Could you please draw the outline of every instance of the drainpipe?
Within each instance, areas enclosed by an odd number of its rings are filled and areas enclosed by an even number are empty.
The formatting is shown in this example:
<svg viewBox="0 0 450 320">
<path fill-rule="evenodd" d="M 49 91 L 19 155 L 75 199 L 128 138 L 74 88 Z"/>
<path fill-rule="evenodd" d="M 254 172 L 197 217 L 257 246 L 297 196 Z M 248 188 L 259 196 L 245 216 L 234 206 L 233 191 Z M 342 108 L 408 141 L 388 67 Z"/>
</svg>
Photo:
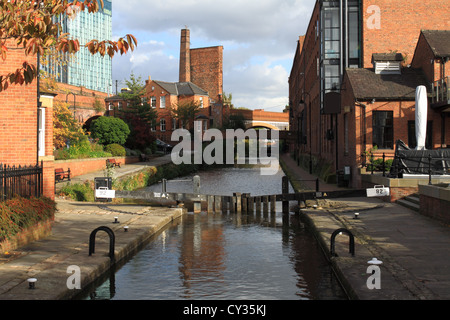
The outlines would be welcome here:
<svg viewBox="0 0 450 320">
<path fill-rule="evenodd" d="M 366 149 L 366 105 L 357 101 L 355 101 L 355 106 L 357 106 L 361 107 L 361 112 L 363 124 L 361 128 L 361 133 L 363 137 L 363 147 L 362 145 L 364 152 Z"/>
<path fill-rule="evenodd" d="M 40 98 L 40 55 L 38 51 L 37 56 L 37 78 L 36 76 L 37 84 L 37 110 L 36 108 L 37 114 L 37 129 L 36 148 L 37 146 L 36 155 L 36 165 L 39 165 L 39 128 L 40 118 L 39 113 L 40 115 L 40 110 L 39 110 L 41 105 Z"/>
</svg>

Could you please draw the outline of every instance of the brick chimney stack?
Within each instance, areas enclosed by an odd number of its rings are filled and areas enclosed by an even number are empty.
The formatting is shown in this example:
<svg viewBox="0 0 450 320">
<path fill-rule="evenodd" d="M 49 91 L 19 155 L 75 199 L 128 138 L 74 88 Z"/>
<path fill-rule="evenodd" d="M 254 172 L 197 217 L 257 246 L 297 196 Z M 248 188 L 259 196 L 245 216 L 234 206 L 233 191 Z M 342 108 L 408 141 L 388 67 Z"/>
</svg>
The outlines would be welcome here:
<svg viewBox="0 0 450 320">
<path fill-rule="evenodd" d="M 189 82 L 191 81 L 190 68 L 190 33 L 189 29 L 183 29 L 181 30 L 180 53 L 180 58 L 179 81 L 181 82 Z"/>
</svg>

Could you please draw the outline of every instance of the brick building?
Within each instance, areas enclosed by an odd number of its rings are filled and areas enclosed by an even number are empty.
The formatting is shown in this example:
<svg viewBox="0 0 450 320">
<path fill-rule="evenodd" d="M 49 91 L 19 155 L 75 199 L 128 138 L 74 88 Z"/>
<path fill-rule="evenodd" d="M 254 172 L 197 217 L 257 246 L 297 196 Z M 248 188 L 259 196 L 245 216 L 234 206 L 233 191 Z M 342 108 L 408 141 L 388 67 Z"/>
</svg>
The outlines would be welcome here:
<svg viewBox="0 0 450 320">
<path fill-rule="evenodd" d="M 425 85 L 430 96 L 428 118 L 429 122 L 428 147 L 439 148 L 449 145 L 449 119 L 445 109 L 449 102 L 442 97 L 437 101 L 436 92 L 445 77 L 445 65 L 448 60 L 448 32 L 450 25 L 448 18 L 450 11 L 446 1 L 427 0 L 410 2 L 406 5 L 387 0 L 367 1 L 316 1 L 306 33 L 299 37 L 289 81 L 290 128 L 295 138 L 291 144 L 290 149 L 294 156 L 309 167 L 311 172 L 318 172 L 321 166 L 329 166 L 331 173 L 350 165 L 352 177 L 351 187 L 359 187 L 359 167 L 364 160 L 361 154 L 377 145 L 379 153 L 393 154 L 396 140 L 400 139 L 407 143 L 414 144 L 414 114 L 415 104 L 414 93 L 417 85 Z"/>
<path fill-rule="evenodd" d="M 10 85 L 7 90 L 0 92 L 0 163 L 6 166 L 32 166 L 43 164 L 43 194 L 54 199 L 53 134 L 53 114 L 52 106 L 53 94 L 39 90 L 36 79 L 29 85 Z M 6 60 L 0 60 L 0 74 L 4 75 L 15 70 L 20 67 L 25 60 L 37 66 L 37 56 L 25 56 L 23 49 L 9 50 Z M 12 48 L 14 42 L 10 41 L 7 45 Z M 38 104 L 38 96 L 40 96 L 40 100 Z"/>
</svg>

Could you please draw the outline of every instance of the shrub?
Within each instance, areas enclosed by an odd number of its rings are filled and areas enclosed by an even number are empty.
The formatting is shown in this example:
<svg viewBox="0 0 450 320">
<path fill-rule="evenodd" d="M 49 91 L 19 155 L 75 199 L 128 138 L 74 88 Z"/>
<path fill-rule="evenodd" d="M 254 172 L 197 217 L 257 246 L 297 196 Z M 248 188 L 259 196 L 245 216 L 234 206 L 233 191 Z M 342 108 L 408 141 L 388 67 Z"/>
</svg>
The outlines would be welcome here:
<svg viewBox="0 0 450 320">
<path fill-rule="evenodd" d="M 110 144 L 105 147 L 105 152 L 108 152 L 112 154 L 112 156 L 124 156 L 126 155 L 126 151 L 124 147 L 118 144 Z"/>
<path fill-rule="evenodd" d="M 104 145 L 111 144 L 115 143 L 123 145 L 126 141 L 129 134 L 130 134 L 130 130 L 128 126 L 122 119 L 113 117 L 108 117 L 102 116 L 92 122 L 90 129 L 91 131 L 91 136 L 98 139 L 99 143 Z"/>
<path fill-rule="evenodd" d="M 94 190 L 92 185 L 88 182 L 84 182 L 86 183 L 78 183 L 67 185 L 62 188 L 60 192 L 60 195 L 66 196 L 74 200 L 79 201 L 86 201 L 90 202 L 94 201 Z"/>
<path fill-rule="evenodd" d="M 60 149 L 54 151 L 55 160 L 61 160 L 76 159 L 87 158 L 110 157 L 111 153 L 103 151 L 103 146 L 96 143 L 90 142 L 86 139 L 81 141 L 76 144 L 72 145 L 68 148 Z"/>
<path fill-rule="evenodd" d="M 0 241 L 11 238 L 12 237 L 21 231 L 38 223 L 49 219 L 53 219 L 56 209 L 56 203 L 51 199 L 44 197 L 27 199 L 27 198 L 18 197 L 4 202 L 0 202 Z"/>
</svg>

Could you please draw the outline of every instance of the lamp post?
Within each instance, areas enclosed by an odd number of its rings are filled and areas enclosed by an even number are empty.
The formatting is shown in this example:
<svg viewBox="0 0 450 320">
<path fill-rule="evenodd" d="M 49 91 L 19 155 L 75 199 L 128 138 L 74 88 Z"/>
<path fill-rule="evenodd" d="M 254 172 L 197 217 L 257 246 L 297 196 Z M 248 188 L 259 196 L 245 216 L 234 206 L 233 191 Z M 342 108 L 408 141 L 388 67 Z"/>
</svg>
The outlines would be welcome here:
<svg viewBox="0 0 450 320">
<path fill-rule="evenodd" d="M 312 121 L 311 119 L 312 117 L 310 96 L 309 93 L 303 91 L 302 96 L 306 95 L 308 96 L 309 104 L 309 147 L 309 173 L 312 174 L 312 138 L 311 140 L 312 133 L 312 129 L 311 125 Z M 306 104 L 304 100 L 302 98 L 300 101 L 300 104 L 305 104 L 305 106 L 306 108 Z"/>
<path fill-rule="evenodd" d="M 74 93 L 70 92 L 67 94 L 66 95 L 66 104 L 68 101 L 68 97 L 71 93 L 73 95 L 74 101 L 73 107 L 74 109 L 73 114 L 74 112 L 74 120 L 76 117 L 75 113 L 76 111 L 76 97 Z"/>
</svg>

